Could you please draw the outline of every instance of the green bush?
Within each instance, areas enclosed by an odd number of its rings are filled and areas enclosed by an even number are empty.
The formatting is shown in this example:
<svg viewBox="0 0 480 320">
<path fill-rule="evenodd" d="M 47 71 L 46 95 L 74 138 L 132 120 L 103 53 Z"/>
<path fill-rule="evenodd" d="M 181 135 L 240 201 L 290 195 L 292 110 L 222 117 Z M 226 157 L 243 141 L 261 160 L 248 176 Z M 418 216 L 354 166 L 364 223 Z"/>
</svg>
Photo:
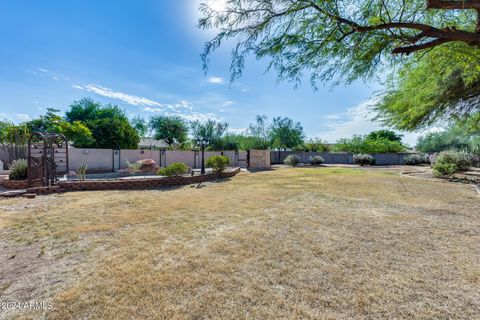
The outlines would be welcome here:
<svg viewBox="0 0 480 320">
<path fill-rule="evenodd" d="M 310 157 L 309 161 L 312 166 L 314 166 L 319 165 L 324 163 L 324 159 L 320 156 L 312 156 L 314 157 Z"/>
<path fill-rule="evenodd" d="M 186 174 L 189 172 L 189 168 L 186 164 L 178 162 L 175 162 L 164 168 L 159 169 L 157 172 L 158 175 L 167 176 L 176 176 Z"/>
<path fill-rule="evenodd" d="M 224 156 L 215 156 L 209 157 L 206 164 L 207 166 L 212 168 L 214 172 L 223 172 L 227 167 L 230 163 L 230 159 L 228 157 Z"/>
<path fill-rule="evenodd" d="M 469 169 L 473 164 L 474 160 L 472 155 L 466 152 L 458 151 L 446 151 L 441 153 L 437 156 L 435 164 L 432 167 L 433 171 L 436 176 L 451 175 L 459 171 L 465 171 Z"/>
<path fill-rule="evenodd" d="M 457 166 L 453 163 L 445 163 L 437 162 L 433 165 L 432 170 L 433 168 L 433 174 L 438 177 L 441 176 L 448 176 L 452 175 L 458 171 L 458 170 Z"/>
<path fill-rule="evenodd" d="M 285 164 L 295 167 L 300 161 L 300 157 L 298 155 L 294 154 L 290 154 L 285 158 L 284 163 Z"/>
<path fill-rule="evenodd" d="M 353 156 L 353 159 L 355 164 L 359 164 L 360 166 L 369 165 L 375 165 L 375 160 L 371 155 L 365 154 L 357 154 Z"/>
<path fill-rule="evenodd" d="M 428 154 L 423 153 L 421 154 L 413 154 L 405 156 L 404 159 L 406 165 L 415 165 L 426 164 L 430 164 L 430 162 Z"/>
<path fill-rule="evenodd" d="M 9 175 L 9 179 L 12 180 L 26 180 L 28 177 L 28 161 L 25 159 L 18 159 L 20 160 L 15 160 L 10 164 L 9 168 L 11 171 Z"/>
</svg>

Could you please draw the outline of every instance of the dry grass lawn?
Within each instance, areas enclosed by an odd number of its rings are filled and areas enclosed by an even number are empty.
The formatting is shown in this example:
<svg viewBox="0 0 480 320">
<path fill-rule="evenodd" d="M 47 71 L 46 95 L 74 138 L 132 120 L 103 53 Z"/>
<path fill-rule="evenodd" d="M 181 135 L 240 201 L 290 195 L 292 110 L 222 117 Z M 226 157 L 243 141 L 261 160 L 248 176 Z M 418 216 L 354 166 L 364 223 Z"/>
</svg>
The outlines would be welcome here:
<svg viewBox="0 0 480 320">
<path fill-rule="evenodd" d="M 283 168 L 259 173 L 242 173 L 229 181 L 167 190 L 79 192 L 33 198 L 0 200 L 0 301 L 51 301 L 54 309 L 46 311 L 0 311 L 0 319 L 319 319 L 479 319 L 480 314 L 480 198 L 472 186 L 398 176 L 398 169 L 354 169 L 330 168 Z"/>
</svg>

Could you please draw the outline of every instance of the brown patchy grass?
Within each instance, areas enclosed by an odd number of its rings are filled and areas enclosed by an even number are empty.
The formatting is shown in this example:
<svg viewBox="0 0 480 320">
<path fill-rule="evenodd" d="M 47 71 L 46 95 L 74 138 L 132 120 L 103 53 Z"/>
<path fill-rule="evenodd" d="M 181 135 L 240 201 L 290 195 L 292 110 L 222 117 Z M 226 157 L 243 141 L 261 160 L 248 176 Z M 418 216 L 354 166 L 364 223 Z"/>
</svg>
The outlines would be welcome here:
<svg viewBox="0 0 480 320">
<path fill-rule="evenodd" d="M 45 312 L 35 311 L 16 313 L 0 311 L 0 318 L 97 319 L 175 319 L 210 318 L 224 319 L 281 318 L 332 319 L 343 318 L 370 319 L 375 318 L 472 319 L 480 316 L 480 216 L 479 197 L 471 186 L 403 177 L 391 169 L 301 168 L 283 168 L 272 171 L 241 174 L 230 181 L 161 191 L 112 191 L 71 193 L 37 198 L 4 200 L 0 202 L 0 301 L 52 300 L 55 309 Z"/>
</svg>

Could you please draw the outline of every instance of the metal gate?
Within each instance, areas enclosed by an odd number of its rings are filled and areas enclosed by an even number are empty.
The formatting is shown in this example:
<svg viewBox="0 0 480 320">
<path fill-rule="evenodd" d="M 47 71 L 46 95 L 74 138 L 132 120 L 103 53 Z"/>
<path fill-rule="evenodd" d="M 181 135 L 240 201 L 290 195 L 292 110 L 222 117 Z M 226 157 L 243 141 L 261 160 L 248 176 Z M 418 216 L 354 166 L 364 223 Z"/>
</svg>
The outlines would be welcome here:
<svg viewBox="0 0 480 320">
<path fill-rule="evenodd" d="M 69 170 L 68 159 L 68 142 L 63 134 L 51 133 L 33 132 L 29 139 L 28 146 L 28 182 L 30 187 L 35 186 L 49 186 L 53 185 L 58 181 L 58 177 L 68 174 Z"/>
</svg>

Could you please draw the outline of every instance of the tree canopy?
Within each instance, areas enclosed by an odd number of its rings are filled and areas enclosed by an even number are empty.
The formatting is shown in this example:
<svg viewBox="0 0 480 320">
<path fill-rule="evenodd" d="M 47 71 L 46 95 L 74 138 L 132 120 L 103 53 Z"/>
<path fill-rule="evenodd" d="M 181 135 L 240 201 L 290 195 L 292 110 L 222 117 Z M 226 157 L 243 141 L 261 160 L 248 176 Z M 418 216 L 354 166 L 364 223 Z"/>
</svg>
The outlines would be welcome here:
<svg viewBox="0 0 480 320">
<path fill-rule="evenodd" d="M 305 138 L 303 128 L 300 122 L 295 122 L 291 119 L 287 117 L 274 117 L 269 131 L 269 135 L 271 143 L 272 148 L 274 148 L 282 150 L 291 149 L 297 146 L 302 145 Z"/>
<path fill-rule="evenodd" d="M 394 131 L 388 130 L 376 130 L 378 131 L 373 131 L 369 133 L 366 137 L 366 138 L 371 140 L 386 139 L 390 141 L 396 141 L 401 142 L 403 137 L 403 135 L 395 133 Z"/>
<path fill-rule="evenodd" d="M 206 29 L 215 28 L 220 30 L 216 36 L 206 44 L 203 58 L 207 64 L 209 54 L 227 40 L 233 39 L 236 44 L 232 53 L 232 78 L 240 76 L 247 55 L 252 54 L 259 58 L 267 57 L 271 58 L 270 66 L 278 71 L 281 78 L 299 80 L 304 72 L 309 73 L 313 83 L 317 80 L 330 80 L 335 76 L 348 82 L 358 79 L 372 76 L 378 68 L 387 63 L 394 62 L 396 58 L 394 54 L 419 52 L 446 43 L 462 43 L 473 46 L 480 45 L 480 34 L 476 33 L 477 21 L 476 10 L 428 10 L 432 9 L 480 9 L 480 1 L 393 0 L 389 1 L 379 0 L 327 0 L 254 0 L 250 1 L 228 0 L 225 10 L 217 11 L 205 1 L 200 8 L 202 15 L 199 21 L 199 26 Z"/>
<path fill-rule="evenodd" d="M 428 52 L 419 61 L 413 61 L 403 66 L 397 74 L 388 81 L 386 91 L 381 93 L 375 108 L 378 113 L 377 119 L 381 120 L 384 124 L 392 126 L 402 130 L 415 130 L 427 127 L 439 122 L 459 121 L 463 122 L 467 121 L 469 128 L 480 132 L 480 63 L 480 50 L 461 43 L 443 45 Z"/>
<path fill-rule="evenodd" d="M 212 149 L 218 149 L 222 142 L 222 138 L 226 132 L 228 127 L 228 123 L 224 122 L 218 122 L 214 120 L 209 120 L 205 122 L 195 121 L 191 122 L 192 135 L 194 140 L 199 139 L 208 139 Z"/>
<path fill-rule="evenodd" d="M 437 152 L 452 149 L 466 150 L 480 153 L 480 132 L 476 134 L 471 134 L 467 132 L 462 128 L 457 125 L 455 125 L 438 132 L 432 132 L 420 137 L 417 141 L 417 151 L 428 153 Z"/>
<path fill-rule="evenodd" d="M 200 7 L 202 14 L 198 27 L 219 30 L 216 36 L 206 43 L 203 55 L 204 67 L 208 68 L 209 55 L 225 42 L 234 43 L 230 68 L 232 80 L 240 76 L 248 56 L 270 59 L 268 69 L 276 70 L 280 79 L 294 81 L 296 85 L 308 75 L 314 88 L 318 82 L 331 81 L 335 83 L 342 81 L 348 83 L 360 79 L 367 79 L 379 74 L 392 74 L 387 91 L 376 108 L 382 121 L 387 124 L 403 130 L 415 130 L 452 117 L 466 119 L 479 110 L 480 72 L 478 65 L 480 53 L 480 0 L 449 1 L 437 0 L 356 0 L 275 0 L 228 0 L 225 10 L 217 11 L 205 2 Z"/>
<path fill-rule="evenodd" d="M 117 106 L 109 104 L 105 105 L 87 98 L 74 102 L 66 113 L 65 119 L 71 123 L 79 122 L 84 124 L 92 133 L 94 141 L 91 145 L 82 145 L 82 147 L 109 148 L 114 149 L 136 149 L 139 142 L 139 136 L 137 130 L 132 126 L 124 112 Z"/>
<path fill-rule="evenodd" d="M 361 153 L 371 154 L 378 153 L 392 153 L 403 152 L 405 148 L 400 141 L 396 140 L 391 140 L 388 138 L 376 135 L 374 131 L 374 135 L 355 135 L 351 138 L 347 138 L 339 139 L 332 149 L 335 151 L 340 151 L 354 153 L 356 154 Z"/>
<path fill-rule="evenodd" d="M 187 139 L 188 132 L 188 128 L 187 124 L 181 117 L 177 116 L 171 116 L 159 115 L 151 118 L 149 124 L 150 127 L 153 131 L 155 139 L 160 139 L 164 141 L 171 147 L 174 145 L 178 145 L 184 143 Z"/>
<path fill-rule="evenodd" d="M 48 108 L 46 114 L 38 117 L 27 122 L 25 124 L 29 132 L 48 132 L 61 133 L 76 147 L 89 147 L 95 145 L 95 140 L 90 129 L 86 125 L 79 121 L 68 122 L 63 118 L 57 114 L 59 110 Z"/>
</svg>

